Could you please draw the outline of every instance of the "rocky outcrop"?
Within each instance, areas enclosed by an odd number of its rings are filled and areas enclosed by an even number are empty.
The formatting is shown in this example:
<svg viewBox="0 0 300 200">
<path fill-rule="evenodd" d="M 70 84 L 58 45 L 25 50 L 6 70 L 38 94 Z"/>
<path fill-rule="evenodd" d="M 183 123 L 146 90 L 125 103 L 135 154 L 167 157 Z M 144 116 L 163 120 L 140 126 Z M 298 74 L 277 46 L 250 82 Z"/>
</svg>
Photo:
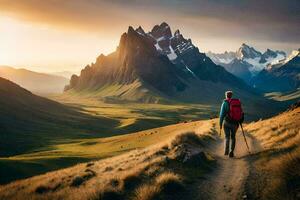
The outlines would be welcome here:
<svg viewBox="0 0 300 200">
<path fill-rule="evenodd" d="M 191 39 L 186 39 L 177 29 L 173 35 L 170 27 L 166 22 L 153 27 L 151 31 L 147 33 L 140 26 L 136 29 L 130 26 L 127 32 L 122 34 L 116 51 L 106 56 L 102 54 L 96 59 L 96 62 L 86 66 L 81 72 L 80 76 L 73 75 L 69 85 L 65 87 L 65 91 L 73 90 L 76 91 L 98 91 L 105 87 L 112 85 L 118 85 L 120 87 L 138 82 L 140 86 L 139 91 L 147 91 L 148 95 L 163 96 L 169 98 L 190 88 L 202 86 L 195 85 L 195 81 L 199 80 L 228 85 L 249 91 L 250 89 L 240 80 L 228 72 L 222 67 L 215 64 L 193 44 Z M 126 87 L 125 91 L 111 96 L 115 99 L 120 98 L 123 94 L 127 93 L 137 94 Z M 139 97 L 140 100 L 149 98 Z"/>
</svg>

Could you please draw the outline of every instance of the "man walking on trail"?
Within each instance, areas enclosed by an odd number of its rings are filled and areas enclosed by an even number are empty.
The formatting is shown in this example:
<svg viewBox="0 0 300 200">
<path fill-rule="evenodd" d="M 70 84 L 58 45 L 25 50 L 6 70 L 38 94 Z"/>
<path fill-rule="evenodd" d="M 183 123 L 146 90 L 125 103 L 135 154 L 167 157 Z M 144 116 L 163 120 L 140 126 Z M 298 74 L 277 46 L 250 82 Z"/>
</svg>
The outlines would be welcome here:
<svg viewBox="0 0 300 200">
<path fill-rule="evenodd" d="M 220 112 L 220 131 L 221 131 L 223 124 L 223 120 L 224 122 L 225 142 L 225 151 L 224 155 L 229 155 L 229 157 L 234 157 L 234 152 L 236 140 L 236 133 L 238 129 L 240 123 L 242 123 L 244 119 L 244 114 L 242 110 L 241 103 L 239 99 L 232 99 L 233 93 L 232 91 L 228 91 L 226 92 L 225 93 L 225 98 L 222 104 Z"/>
</svg>

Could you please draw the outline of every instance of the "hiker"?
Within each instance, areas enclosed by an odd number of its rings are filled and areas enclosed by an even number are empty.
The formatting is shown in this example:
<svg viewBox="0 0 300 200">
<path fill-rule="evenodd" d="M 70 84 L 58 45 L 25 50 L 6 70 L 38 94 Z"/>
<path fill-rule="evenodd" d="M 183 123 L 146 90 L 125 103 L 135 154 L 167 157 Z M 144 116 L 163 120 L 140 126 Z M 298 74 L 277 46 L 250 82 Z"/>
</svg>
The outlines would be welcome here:
<svg viewBox="0 0 300 200">
<path fill-rule="evenodd" d="M 225 98 L 222 104 L 220 112 L 220 131 L 222 130 L 223 122 L 224 121 L 225 142 L 225 151 L 224 155 L 229 155 L 229 157 L 234 157 L 234 152 L 236 140 L 236 133 L 238 129 L 240 123 L 242 123 L 244 119 L 244 114 L 242 110 L 241 103 L 239 99 L 232 99 L 233 93 L 232 91 L 226 91 L 225 94 Z"/>
</svg>

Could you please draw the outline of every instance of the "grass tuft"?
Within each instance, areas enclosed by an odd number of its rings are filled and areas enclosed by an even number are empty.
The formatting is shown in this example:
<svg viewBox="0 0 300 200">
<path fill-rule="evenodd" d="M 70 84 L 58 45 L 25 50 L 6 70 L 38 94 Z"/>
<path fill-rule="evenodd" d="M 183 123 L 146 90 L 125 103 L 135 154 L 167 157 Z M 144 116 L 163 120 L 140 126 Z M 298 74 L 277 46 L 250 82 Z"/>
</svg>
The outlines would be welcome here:
<svg viewBox="0 0 300 200">
<path fill-rule="evenodd" d="M 185 144 L 192 144 L 201 145 L 202 143 L 201 138 L 194 132 L 187 132 L 176 136 L 171 143 L 171 148 L 173 148 L 180 145 Z"/>
<path fill-rule="evenodd" d="M 172 172 L 166 172 L 158 176 L 155 180 L 157 184 L 160 188 L 163 193 L 170 194 L 175 193 L 182 190 L 184 188 L 183 185 L 182 180 L 179 175 L 176 174 Z"/>
<path fill-rule="evenodd" d="M 120 191 L 113 189 L 108 189 L 104 191 L 100 194 L 99 199 L 100 200 L 124 200 L 124 197 Z"/>
<path fill-rule="evenodd" d="M 126 190 L 130 190 L 134 188 L 136 186 L 142 182 L 142 179 L 140 174 L 128 174 L 124 179 L 124 189 Z"/>
<path fill-rule="evenodd" d="M 135 191 L 135 195 L 134 200 L 153 200 L 158 198 L 160 192 L 160 188 L 155 185 L 151 185 L 145 184 L 141 186 Z"/>
<path fill-rule="evenodd" d="M 165 199 L 176 199 L 177 194 L 183 190 L 184 186 L 182 180 L 179 175 L 176 174 L 172 172 L 165 172 L 156 177 L 154 181 L 149 183 L 150 184 L 144 184 L 135 190 L 135 200 L 144 200 Z"/>
</svg>

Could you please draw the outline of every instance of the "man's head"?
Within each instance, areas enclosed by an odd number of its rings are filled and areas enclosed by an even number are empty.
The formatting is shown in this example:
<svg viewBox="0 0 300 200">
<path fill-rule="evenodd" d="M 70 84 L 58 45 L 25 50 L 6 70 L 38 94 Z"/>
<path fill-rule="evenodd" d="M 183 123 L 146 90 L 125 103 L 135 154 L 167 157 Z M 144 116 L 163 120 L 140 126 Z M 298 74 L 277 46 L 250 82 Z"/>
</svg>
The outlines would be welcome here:
<svg viewBox="0 0 300 200">
<path fill-rule="evenodd" d="M 233 92 L 231 91 L 226 91 L 225 94 L 225 98 L 228 99 L 232 98 L 233 94 Z"/>
</svg>

